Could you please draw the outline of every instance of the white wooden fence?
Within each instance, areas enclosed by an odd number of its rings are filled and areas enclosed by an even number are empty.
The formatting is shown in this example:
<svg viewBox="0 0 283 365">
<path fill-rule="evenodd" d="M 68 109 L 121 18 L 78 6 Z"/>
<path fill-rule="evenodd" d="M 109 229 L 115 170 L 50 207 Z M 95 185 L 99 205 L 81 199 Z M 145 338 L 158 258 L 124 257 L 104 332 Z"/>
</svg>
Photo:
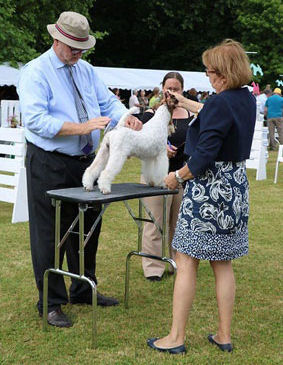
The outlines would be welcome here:
<svg viewBox="0 0 283 365">
<path fill-rule="evenodd" d="M 6 127 L 10 127 L 10 118 L 14 116 L 18 121 L 20 127 L 22 124 L 21 115 L 19 105 L 19 101 L 17 100 L 2 100 L 1 103 L 1 111 L 0 126 L 5 128 Z"/>
<path fill-rule="evenodd" d="M 12 223 L 28 221 L 27 188 L 25 162 L 26 146 L 23 128 L 6 128 L 10 126 L 10 117 L 15 116 L 19 122 L 21 122 L 21 118 L 18 101 L 2 100 L 1 103 L 1 116 L 0 139 L 0 201 L 2 201 L 14 204 L 12 218 Z"/>
<path fill-rule="evenodd" d="M 259 109 L 257 105 L 257 117 L 251 150 L 250 157 L 246 162 L 246 167 L 252 169 L 256 169 L 256 180 L 262 180 L 266 179 L 266 165 L 268 157 L 268 153 L 267 149 L 268 143 L 268 128 L 263 126 L 263 116 L 259 113 Z"/>
</svg>

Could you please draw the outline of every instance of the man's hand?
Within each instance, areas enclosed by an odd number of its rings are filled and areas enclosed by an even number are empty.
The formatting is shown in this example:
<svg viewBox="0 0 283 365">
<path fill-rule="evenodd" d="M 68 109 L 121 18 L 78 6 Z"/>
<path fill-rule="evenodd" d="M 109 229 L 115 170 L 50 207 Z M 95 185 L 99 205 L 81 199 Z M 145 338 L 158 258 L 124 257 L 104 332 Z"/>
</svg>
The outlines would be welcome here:
<svg viewBox="0 0 283 365">
<path fill-rule="evenodd" d="M 83 128 L 83 133 L 81 134 L 88 134 L 92 132 L 93 130 L 98 129 L 104 129 L 106 125 L 110 122 L 110 118 L 108 117 L 95 117 L 97 118 L 93 118 L 84 123 L 80 123 Z"/>
<path fill-rule="evenodd" d="M 131 115 L 126 119 L 124 126 L 131 129 L 138 131 L 142 129 L 143 125 L 141 121 L 137 118 Z"/>
<path fill-rule="evenodd" d="M 61 129 L 58 133 L 57 135 L 65 136 L 72 135 L 85 135 L 90 134 L 93 130 L 98 129 L 104 129 L 111 119 L 108 117 L 96 117 L 98 118 L 93 118 L 84 123 L 64 122 L 64 123 Z"/>
</svg>

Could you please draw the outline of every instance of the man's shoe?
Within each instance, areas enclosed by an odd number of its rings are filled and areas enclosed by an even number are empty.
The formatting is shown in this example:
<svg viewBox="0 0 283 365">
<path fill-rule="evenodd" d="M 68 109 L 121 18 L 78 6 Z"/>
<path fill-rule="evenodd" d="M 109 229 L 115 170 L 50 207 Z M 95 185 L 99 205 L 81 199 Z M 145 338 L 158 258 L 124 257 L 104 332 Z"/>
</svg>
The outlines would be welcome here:
<svg viewBox="0 0 283 365">
<path fill-rule="evenodd" d="M 182 354 L 186 353 L 186 348 L 184 345 L 176 346 L 178 347 L 166 348 L 161 348 L 154 345 L 154 342 L 159 339 L 157 338 L 151 338 L 147 340 L 147 345 L 153 349 L 162 352 L 166 352 L 172 354 Z"/>
<path fill-rule="evenodd" d="M 162 279 L 162 277 L 156 276 L 150 276 L 146 277 L 147 280 L 152 281 L 161 281 Z"/>
<path fill-rule="evenodd" d="M 217 343 L 214 339 L 214 335 L 210 334 L 208 336 L 208 341 L 212 344 L 217 345 L 219 349 L 223 350 L 221 351 L 232 352 L 233 350 L 233 348 L 231 343 L 223 344 Z"/>
<path fill-rule="evenodd" d="M 58 308 L 48 313 L 47 318 L 47 323 L 54 326 L 63 328 L 64 327 L 71 327 L 73 324 L 67 316 L 62 312 L 61 308 Z M 42 315 L 44 314 L 40 313 L 40 317 L 44 316 Z"/>
<path fill-rule="evenodd" d="M 119 304 L 119 301 L 116 299 L 111 297 L 107 297 L 97 292 L 97 305 L 104 306 L 104 307 L 109 306 L 114 306 Z M 92 297 L 90 296 L 86 298 L 80 298 L 82 297 L 76 298 L 70 298 L 70 303 L 73 304 L 85 304 L 92 305 Z"/>
<path fill-rule="evenodd" d="M 104 307 L 108 306 L 112 306 L 119 305 L 119 301 L 116 299 L 112 297 L 107 297 L 98 292 L 97 293 L 97 305 L 104 306 Z"/>
</svg>

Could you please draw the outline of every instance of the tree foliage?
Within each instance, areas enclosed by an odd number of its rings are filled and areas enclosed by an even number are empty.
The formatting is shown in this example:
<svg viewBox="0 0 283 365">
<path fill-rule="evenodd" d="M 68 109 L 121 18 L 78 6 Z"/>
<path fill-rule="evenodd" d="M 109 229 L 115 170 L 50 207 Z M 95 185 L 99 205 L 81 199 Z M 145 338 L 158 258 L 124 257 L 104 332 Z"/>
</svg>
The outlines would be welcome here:
<svg viewBox="0 0 283 365">
<path fill-rule="evenodd" d="M 216 1 L 182 0 L 152 0 L 145 2 L 138 0 L 119 0 L 113 1 L 97 0 L 90 12 L 98 29 L 107 31 L 110 35 L 97 44 L 92 60 L 96 65 L 111 66 L 171 69 L 202 71 L 201 53 L 207 48 L 226 38 L 232 38 L 242 42 L 247 51 L 257 51 L 257 55 L 250 55 L 251 61 L 262 66 L 264 77 L 254 77 L 255 81 L 268 82 L 274 83 L 275 79 L 282 73 L 281 51 L 282 37 L 281 25 L 283 13 L 281 0 L 220 0 Z"/>
<path fill-rule="evenodd" d="M 275 81 L 279 76 L 283 74 L 282 55 L 282 46 L 283 42 L 282 33 L 283 5 L 281 0 L 247 0 L 249 1 L 239 2 L 236 12 L 237 16 L 237 22 L 235 23 L 235 27 L 242 36 L 242 41 L 248 50 L 259 52 L 255 55 L 250 57 L 253 63 L 259 64 L 262 68 L 264 73 L 263 77 L 255 77 L 255 80 L 264 84 Z"/>
<path fill-rule="evenodd" d="M 145 1 L 135 0 L 86 0 L 82 1 L 62 0 L 55 2 L 48 0 L 0 0 L 0 62 L 8 61 L 13 62 L 25 62 L 45 51 L 51 45 L 51 40 L 45 25 L 55 22 L 62 11 L 69 10 L 80 12 L 88 18 L 92 29 L 98 39 L 94 52 L 90 52 L 87 56 L 92 63 L 101 66 L 190 70 L 199 71 L 203 69 L 201 55 L 204 50 L 226 38 L 232 38 L 242 42 L 247 51 L 255 51 L 259 53 L 250 56 L 252 62 L 261 66 L 264 73 L 263 77 L 256 76 L 255 81 L 263 83 L 272 83 L 283 73 L 280 55 L 282 41 L 281 20 L 283 16 L 283 6 L 281 0 L 220 0 L 214 1 L 206 0 L 202 1 L 196 0 L 149 0 Z"/>
<path fill-rule="evenodd" d="M 68 0 L 53 1 L 47 0 L 0 0 L 0 63 L 7 61 L 13 64 L 20 62 L 25 63 L 49 48 L 51 44 L 51 38 L 46 28 L 47 24 L 55 23 L 58 17 L 61 12 L 70 10 L 79 12 L 89 18 L 89 8 L 93 5 L 93 0 L 76 1 Z"/>
<path fill-rule="evenodd" d="M 94 59 L 96 63 L 100 65 L 153 68 L 189 70 L 202 70 L 201 54 L 207 47 L 224 38 L 237 35 L 231 26 L 234 20 L 234 16 L 230 9 L 235 1 L 231 0 L 218 0 L 217 2 L 192 0 L 179 0 L 176 4 L 176 0 L 154 0 L 143 2 L 136 0 L 117 0 L 113 2 L 106 2 L 102 0 L 97 0 L 94 7 L 93 16 L 98 29 L 107 30 L 110 36 L 98 43 Z"/>
</svg>

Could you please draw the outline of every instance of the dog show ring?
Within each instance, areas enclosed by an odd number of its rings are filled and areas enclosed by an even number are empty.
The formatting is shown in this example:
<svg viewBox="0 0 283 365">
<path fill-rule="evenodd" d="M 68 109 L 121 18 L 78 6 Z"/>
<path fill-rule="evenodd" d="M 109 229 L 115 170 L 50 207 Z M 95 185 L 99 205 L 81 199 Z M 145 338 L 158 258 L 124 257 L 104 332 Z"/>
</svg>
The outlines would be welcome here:
<svg viewBox="0 0 283 365">
<path fill-rule="evenodd" d="M 175 262 L 171 259 L 165 257 L 165 253 L 167 240 L 166 208 L 167 196 L 173 194 L 177 194 L 179 190 L 171 190 L 158 187 L 154 187 L 143 184 L 129 183 L 122 183 L 118 184 L 113 184 L 111 193 L 106 195 L 102 194 L 96 185 L 93 191 L 87 191 L 82 187 L 46 191 L 46 196 L 52 199 L 52 203 L 55 207 L 55 257 L 54 268 L 47 269 L 44 274 L 43 297 L 43 330 L 47 331 L 48 293 L 48 277 L 50 272 L 64 276 L 87 282 L 90 286 L 92 290 L 92 347 L 95 347 L 96 335 L 96 309 L 97 305 L 96 286 L 95 282 L 84 275 L 84 249 L 96 227 L 110 203 L 122 201 L 136 224 L 138 228 L 138 247 L 137 251 L 132 251 L 128 253 L 126 260 L 125 289 L 125 297 L 124 306 L 128 309 L 129 291 L 130 267 L 130 260 L 132 256 L 137 256 L 149 258 L 169 263 L 173 268 L 175 273 L 177 268 Z M 79 275 L 60 269 L 60 248 L 66 240 L 69 234 L 79 234 Z M 148 254 L 141 252 L 143 221 L 154 223 L 162 237 L 162 257 Z M 61 240 L 60 224 L 61 220 L 61 201 L 78 205 L 78 214 L 64 235 Z M 142 197 L 163 196 L 163 216 L 162 227 L 159 226 L 150 210 L 143 202 Z M 88 233 L 84 233 L 84 213 L 89 209 L 94 209 L 102 207 L 101 212 L 94 222 Z M 134 213 L 126 200 L 139 199 L 138 212 L 138 218 Z M 150 219 L 143 218 L 143 208 L 150 218 Z M 75 226 L 79 221 L 79 232 L 74 231 Z"/>
</svg>

